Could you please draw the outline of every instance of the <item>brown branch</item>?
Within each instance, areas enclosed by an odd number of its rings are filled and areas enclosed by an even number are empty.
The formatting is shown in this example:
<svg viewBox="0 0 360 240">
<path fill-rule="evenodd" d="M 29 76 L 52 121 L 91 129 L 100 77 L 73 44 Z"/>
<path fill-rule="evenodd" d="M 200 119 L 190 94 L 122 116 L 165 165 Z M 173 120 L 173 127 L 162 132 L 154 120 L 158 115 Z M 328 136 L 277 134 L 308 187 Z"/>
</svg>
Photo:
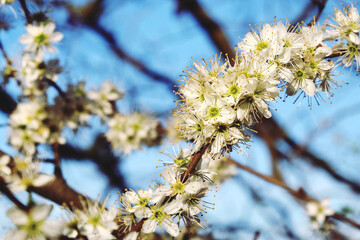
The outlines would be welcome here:
<svg viewBox="0 0 360 240">
<path fill-rule="evenodd" d="M 289 187 L 283 182 L 269 176 L 267 176 L 256 171 L 251 168 L 241 164 L 231 159 L 228 159 L 228 161 L 232 164 L 233 164 L 239 168 L 240 168 L 264 180 L 280 187 L 286 190 L 297 198 L 304 201 L 315 201 L 315 200 L 311 198 L 304 192 L 302 188 L 298 189 L 300 190 L 295 190 Z"/>
<path fill-rule="evenodd" d="M 263 119 L 262 124 L 255 125 L 255 130 L 257 130 L 259 138 L 266 139 L 267 135 L 271 136 L 274 143 L 281 140 L 285 141 L 295 154 L 299 156 L 304 160 L 308 161 L 310 163 L 314 166 L 324 170 L 331 176 L 335 179 L 341 182 L 346 184 L 356 193 L 360 193 L 360 184 L 350 180 L 344 177 L 338 173 L 323 159 L 312 153 L 307 149 L 303 147 L 290 137 L 286 131 L 276 122 L 274 118 L 267 119 Z M 281 159 L 291 159 L 288 157 L 284 157 Z M 282 153 L 283 156 L 287 154 Z"/>
<path fill-rule="evenodd" d="M 1 192 L 11 201 L 20 209 L 26 211 L 27 211 L 30 209 L 22 203 L 16 198 L 8 187 L 3 178 L 0 177 L 0 192 Z"/>
<path fill-rule="evenodd" d="M 178 6 L 177 12 L 180 13 L 186 11 L 192 14 L 196 20 L 206 32 L 210 38 L 219 51 L 228 56 L 230 60 L 235 60 L 235 55 L 234 48 L 230 46 L 229 42 L 220 26 L 216 21 L 211 18 L 198 2 L 197 0 L 177 0 Z"/>
<path fill-rule="evenodd" d="M 194 171 L 195 169 L 202 157 L 209 145 L 207 144 L 208 145 L 204 145 L 198 152 L 194 153 L 191 157 L 191 161 L 188 166 L 186 170 L 180 178 L 184 182 L 187 180 Z M 116 233 L 118 237 L 118 239 L 123 239 L 121 238 L 125 236 L 124 235 L 130 232 L 135 232 L 133 231 L 139 232 L 141 229 L 144 223 L 147 219 L 142 219 L 136 224 L 127 232 L 123 232 L 119 231 Z M 166 200 L 163 202 L 167 202 Z"/>
<path fill-rule="evenodd" d="M 315 18 L 314 21 L 315 22 L 317 22 L 319 19 L 325 7 L 328 0 L 313 0 L 313 2 L 317 5 L 318 9 L 318 13 Z"/>
<path fill-rule="evenodd" d="M 56 178 L 55 180 L 43 186 L 39 187 L 30 187 L 28 190 L 32 192 L 36 193 L 43 197 L 48 199 L 60 205 L 65 205 L 71 208 L 74 207 L 78 209 L 82 209 L 84 207 L 81 203 L 80 198 L 85 199 L 86 197 L 77 192 L 67 185 L 66 181 L 62 178 Z"/>
<path fill-rule="evenodd" d="M 193 172 L 198 164 L 202 157 L 209 145 L 207 144 L 208 145 L 204 145 L 199 151 L 192 155 L 191 160 L 191 161 L 186 169 L 186 170 L 181 177 L 181 178 L 184 183 Z"/>
<path fill-rule="evenodd" d="M 32 23 L 32 19 L 31 14 L 29 10 L 26 5 L 26 1 L 24 0 L 20 0 L 20 3 L 25 15 L 27 23 L 30 24 Z"/>
<path fill-rule="evenodd" d="M 151 78 L 158 82 L 165 84 L 171 91 L 175 90 L 173 79 L 155 71 L 150 68 L 145 64 L 139 60 L 135 58 L 125 51 L 123 47 L 117 42 L 114 36 L 110 31 L 99 25 L 99 20 L 103 11 L 102 1 L 98 0 L 91 3 L 87 6 L 81 11 L 76 11 L 72 5 L 68 4 L 65 6 L 70 14 L 68 21 L 73 25 L 77 24 L 81 24 L 88 27 L 94 31 L 106 41 L 111 49 L 119 58 L 128 63 L 138 70 L 138 71 Z"/>
<path fill-rule="evenodd" d="M 301 188 L 298 189 L 300 190 L 295 190 L 289 187 L 284 183 L 280 181 L 269 176 L 267 176 L 256 171 L 251 168 L 246 166 L 231 159 L 227 160 L 232 164 L 268 182 L 278 186 L 286 190 L 295 197 L 300 200 L 308 202 L 317 202 L 316 200 L 307 195 L 307 193 Z M 359 224 L 343 215 L 338 213 L 333 214 L 335 215 L 330 216 L 328 216 L 338 220 L 349 223 L 351 225 L 359 229 L 360 229 L 360 224 Z"/>
<path fill-rule="evenodd" d="M 61 158 L 59 152 L 59 143 L 55 143 L 53 144 L 54 160 L 54 175 L 58 178 L 63 178 L 61 167 Z"/>
<path fill-rule="evenodd" d="M 308 25 L 308 26 L 314 23 L 315 22 L 317 22 L 321 15 L 326 5 L 327 1 L 328 0 L 313 0 L 308 3 L 308 4 L 304 9 L 299 17 L 296 19 L 294 24 L 293 25 L 301 24 L 311 13 L 314 7 L 318 7 L 318 11 L 314 19 L 315 20 L 310 21 L 310 22 Z"/>
</svg>

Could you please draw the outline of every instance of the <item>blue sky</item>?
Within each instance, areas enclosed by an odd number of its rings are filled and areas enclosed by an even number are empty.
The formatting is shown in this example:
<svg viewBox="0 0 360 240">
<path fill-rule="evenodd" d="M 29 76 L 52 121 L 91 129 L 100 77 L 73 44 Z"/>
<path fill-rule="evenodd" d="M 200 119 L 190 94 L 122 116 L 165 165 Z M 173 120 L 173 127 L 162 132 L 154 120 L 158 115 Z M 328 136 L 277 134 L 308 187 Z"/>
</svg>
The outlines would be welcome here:
<svg viewBox="0 0 360 240">
<path fill-rule="evenodd" d="M 127 0 L 118 5 L 118 1 L 109 1 L 101 24 L 114 33 L 118 42 L 131 54 L 153 69 L 170 77 L 176 82 L 183 70 L 195 60 L 208 59 L 218 53 L 204 32 L 189 14 L 176 14 L 176 1 L 162 0 L 143 0 L 131 1 Z M 285 103 L 281 100 L 271 105 L 278 110 L 272 114 L 290 134 L 300 143 L 309 144 L 309 148 L 332 163 L 336 168 L 350 178 L 358 177 L 358 154 L 360 132 L 359 123 L 359 110 L 360 105 L 358 76 L 345 70 L 339 69 L 342 74 L 337 78 L 349 83 L 336 90 L 331 102 L 323 103 L 319 106 L 314 102 L 311 110 L 305 102 L 293 104 L 293 98 L 288 98 Z M 53 16 L 64 36 L 62 43 L 58 45 L 58 56 L 65 69 L 58 82 L 61 87 L 65 87 L 69 78 L 73 81 L 86 80 L 88 89 L 98 87 L 102 81 L 109 79 L 124 89 L 135 93 L 137 97 L 129 96 L 119 104 L 120 112 L 129 112 L 134 108 L 154 112 L 163 112 L 170 111 L 175 107 L 173 94 L 164 86 L 149 79 L 113 55 L 106 43 L 89 29 L 72 29 L 65 26 L 66 14 L 54 11 Z M 293 21 L 302 13 L 306 1 L 230 0 L 204 0 L 200 2 L 208 12 L 223 28 L 232 47 L 250 30 L 249 25 L 274 22 L 274 18 Z M 272 227 L 262 217 L 262 212 L 267 211 L 281 221 L 272 208 L 256 206 L 249 198 L 246 190 L 237 179 L 227 182 L 211 201 L 216 202 L 216 209 L 205 215 L 209 223 L 246 223 L 264 230 L 266 239 L 277 239 L 272 231 Z M 334 185 L 334 181 L 322 172 L 315 171 L 301 161 L 297 161 L 293 164 L 282 164 L 281 168 L 290 186 L 295 188 L 301 185 L 313 196 L 319 199 L 327 197 L 332 199 L 332 208 L 337 209 L 347 204 L 360 214 L 360 207 L 356 200 L 358 196 L 348 193 L 342 185 Z M 136 188 L 145 188 L 158 175 L 159 169 L 155 168 L 158 158 L 167 159 L 159 153 L 164 147 L 171 149 L 169 142 L 164 142 L 164 146 L 151 148 L 136 152 L 125 158 L 121 166 L 131 187 Z M 93 198 L 108 193 L 107 182 L 93 164 L 64 161 L 63 166 L 65 178 L 73 188 Z M 261 192 L 268 192 L 267 197 L 278 199 L 292 214 L 291 221 L 294 226 L 310 226 L 304 212 L 294 200 L 278 188 L 242 172 L 240 176 Z M 256 138 L 248 158 L 234 153 L 233 157 L 263 173 L 271 174 L 269 154 L 263 143 Z M 1 33 L 2 40 L 11 57 L 20 59 L 22 46 L 15 41 L 24 32 L 22 16 L 18 16 L 16 28 L 8 34 Z M 96 121 L 93 128 L 81 131 L 80 135 L 71 140 L 74 144 L 87 145 L 92 141 L 84 141 L 102 129 Z M 341 8 L 341 1 L 329 0 L 321 18 L 321 22 L 333 13 L 333 7 Z M 301 237 L 313 237 L 313 233 L 301 227 L 294 227 Z M 8 201 L 1 198 L 0 217 L 6 210 L 10 206 Z M 323 128 L 315 139 L 309 143 L 313 130 L 319 127 Z M 1 217 L 0 225 L 7 229 L 9 225 L 8 220 Z M 351 105 L 349 116 L 343 119 L 338 118 Z M 8 149 L 5 137 L 0 142 L 1 149 Z M 15 97 L 18 92 L 13 83 L 9 88 Z M 116 190 L 111 190 L 112 200 L 117 198 Z M 253 233 L 243 232 L 239 235 L 245 238 Z M 7 129 L 1 129 L 2 135 L 8 135 Z M 0 228 L 0 237 L 5 232 Z M 343 1 L 345 6 L 351 2 Z M 325 128 L 328 124 L 335 127 Z M 3 123 L 7 118 L 1 117 Z"/>
</svg>

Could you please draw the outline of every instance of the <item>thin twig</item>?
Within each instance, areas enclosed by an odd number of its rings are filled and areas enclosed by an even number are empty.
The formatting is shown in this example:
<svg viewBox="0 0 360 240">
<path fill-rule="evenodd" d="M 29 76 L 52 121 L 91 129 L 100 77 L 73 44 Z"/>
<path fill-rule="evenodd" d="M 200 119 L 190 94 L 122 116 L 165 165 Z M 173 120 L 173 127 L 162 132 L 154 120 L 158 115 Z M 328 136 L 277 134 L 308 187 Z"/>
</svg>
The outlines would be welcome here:
<svg viewBox="0 0 360 240">
<path fill-rule="evenodd" d="M 269 176 L 267 176 L 256 171 L 251 168 L 246 166 L 231 159 L 228 159 L 229 162 L 242 169 L 264 180 L 280 187 L 286 190 L 295 197 L 299 199 L 300 200 L 308 202 L 317 202 L 316 200 L 307 195 L 307 193 L 301 188 L 298 189 L 300 190 L 295 190 L 287 186 L 287 185 L 280 181 Z M 360 229 L 360 224 L 359 224 L 343 215 L 339 213 L 335 213 L 334 215 L 328 217 L 331 217 L 338 220 L 349 223 L 351 225 L 359 229 Z"/>
<path fill-rule="evenodd" d="M 55 82 L 51 80 L 46 78 L 45 80 L 48 84 L 56 89 L 61 97 L 64 98 L 66 97 L 66 95 L 62 90 Z"/>
<path fill-rule="evenodd" d="M 191 161 L 186 169 L 186 170 L 182 176 L 181 177 L 181 178 L 184 183 L 193 172 L 198 164 L 202 157 L 209 145 L 207 145 L 209 144 L 205 145 L 197 152 L 191 156 Z"/>
<path fill-rule="evenodd" d="M 26 211 L 30 210 L 29 209 L 29 208 L 19 201 L 13 194 L 7 186 L 7 185 L 4 180 L 4 179 L 0 177 L 0 192 L 1 192 L 11 201 L 20 209 Z"/>
<path fill-rule="evenodd" d="M 32 19 L 31 14 L 29 10 L 26 5 L 26 1 L 24 0 L 19 0 L 22 8 L 24 12 L 26 19 L 27 23 L 30 24 L 32 23 Z"/>
<path fill-rule="evenodd" d="M 197 0 L 178 0 L 178 7 L 177 12 L 179 13 L 187 11 L 193 15 L 196 20 L 201 26 L 203 28 L 219 51 L 228 56 L 231 61 L 235 60 L 235 55 L 234 48 L 230 46 L 229 42 L 225 34 L 220 26 L 215 20 L 211 18 L 198 2 Z"/>
</svg>

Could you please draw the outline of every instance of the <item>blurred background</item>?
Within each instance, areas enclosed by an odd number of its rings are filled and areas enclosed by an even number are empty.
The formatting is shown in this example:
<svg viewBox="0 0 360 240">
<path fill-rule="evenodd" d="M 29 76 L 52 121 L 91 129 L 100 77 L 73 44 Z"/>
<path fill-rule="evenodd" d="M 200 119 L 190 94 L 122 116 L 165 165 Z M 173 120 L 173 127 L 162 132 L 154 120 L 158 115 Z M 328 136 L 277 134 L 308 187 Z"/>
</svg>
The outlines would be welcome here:
<svg viewBox="0 0 360 240">
<path fill-rule="evenodd" d="M 135 110 L 150 113 L 157 117 L 165 128 L 176 106 L 173 86 L 178 84 L 184 69 L 196 60 L 209 59 L 220 52 L 231 54 L 235 46 L 254 25 L 264 23 L 273 23 L 276 18 L 284 22 L 288 20 L 293 24 L 301 22 L 309 23 L 319 14 L 320 25 L 333 14 L 334 10 L 349 5 L 351 1 L 293 0 L 136 0 L 109 0 L 97 1 L 75 0 L 71 1 L 47 1 L 40 7 L 35 2 L 27 1 L 30 11 L 52 11 L 48 14 L 54 19 L 58 30 L 64 34 L 64 39 L 57 45 L 59 58 L 64 70 L 57 82 L 60 87 L 65 88 L 69 82 L 86 81 L 86 89 L 98 88 L 107 79 L 126 91 L 125 98 L 119 101 L 118 107 L 121 113 L 129 113 Z M 347 82 L 336 89 L 333 98 L 313 99 L 310 105 L 307 99 L 283 98 L 272 104 L 274 121 L 265 121 L 262 126 L 258 126 L 259 135 L 255 137 L 247 156 L 235 152 L 230 155 L 233 159 L 258 171 L 282 181 L 294 189 L 301 187 L 311 196 L 319 200 L 328 197 L 331 201 L 330 207 L 339 213 L 346 210 L 349 218 L 360 221 L 360 205 L 359 201 L 360 187 L 360 141 L 360 99 L 359 95 L 360 85 L 358 73 L 354 70 L 338 68 L 336 80 Z M 215 203 L 216 207 L 204 215 L 206 229 L 199 232 L 211 239 L 301 239 L 321 239 L 325 236 L 312 230 L 310 221 L 300 202 L 284 190 L 238 169 L 235 177 L 224 182 L 216 194 L 207 200 Z M 115 201 L 124 188 L 145 189 L 153 180 L 158 181 L 159 165 L 158 159 L 170 160 L 159 152 L 165 149 L 172 153 L 172 143 L 165 138 L 160 146 L 146 147 L 129 155 L 121 155 L 115 151 L 100 162 L 94 158 L 65 156 L 62 166 L 65 179 L 73 189 L 94 199 L 111 195 L 111 202 Z M 19 65 L 23 47 L 17 40 L 25 31 L 25 21 L 19 3 L 15 2 L 11 9 L 7 6 L 0 6 L 0 15 L 11 17 L 13 27 L 9 32 L 0 31 L 1 40 L 10 57 Z M 99 120 L 93 119 L 90 128 L 83 128 L 75 135 L 69 131 L 67 139 L 69 145 L 90 152 L 98 147 L 96 138 L 106 130 Z M 349 225 L 335 221 L 337 229 L 328 239 L 360 239 L 360 232 Z M 0 238 L 13 226 L 4 214 L 12 205 L 6 198 L 0 197 Z M 0 149 L 11 153 L 15 151 L 8 145 L 9 130 L 5 127 L 1 127 Z M 5 90 L 15 99 L 20 93 L 15 83 L 10 83 Z M 0 123 L 8 121 L 8 115 L 1 112 Z M 62 213 L 58 208 L 51 217 L 58 219 Z M 51 202 L 37 195 L 38 202 Z M 0 59 L 1 67 L 5 66 L 5 59 Z"/>
</svg>

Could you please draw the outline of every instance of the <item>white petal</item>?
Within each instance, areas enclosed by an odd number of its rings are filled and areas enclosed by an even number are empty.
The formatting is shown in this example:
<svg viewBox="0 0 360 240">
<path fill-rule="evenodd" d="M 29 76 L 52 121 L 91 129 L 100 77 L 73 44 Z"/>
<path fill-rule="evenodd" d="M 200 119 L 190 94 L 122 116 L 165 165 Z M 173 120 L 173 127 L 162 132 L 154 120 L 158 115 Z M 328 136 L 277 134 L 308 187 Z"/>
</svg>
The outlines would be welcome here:
<svg viewBox="0 0 360 240">
<path fill-rule="evenodd" d="M 190 194 L 194 194 L 198 192 L 203 186 L 203 183 L 198 181 L 193 181 L 195 182 L 191 182 L 185 186 L 185 191 Z"/>
<path fill-rule="evenodd" d="M 15 207 L 13 207 L 7 211 L 7 215 L 15 225 L 25 225 L 27 223 L 28 219 L 28 215 L 23 211 Z"/>
<path fill-rule="evenodd" d="M 131 232 L 127 234 L 124 238 L 124 240 L 136 240 L 139 233 L 137 232 Z"/>
<path fill-rule="evenodd" d="M 55 178 L 55 176 L 53 175 L 42 174 L 36 178 L 33 182 L 33 186 L 36 186 L 37 187 L 45 185 L 50 182 L 54 180 Z"/>
<path fill-rule="evenodd" d="M 32 218 L 36 221 L 41 221 L 46 219 L 49 215 L 53 207 L 52 205 L 42 204 L 40 204 L 31 209 L 31 214 Z"/>
<path fill-rule="evenodd" d="M 151 233 L 155 231 L 156 229 L 156 220 L 154 220 L 148 219 L 148 221 L 147 219 L 143 225 L 142 230 L 145 233 Z"/>
<path fill-rule="evenodd" d="M 179 229 L 178 225 L 168 218 L 169 219 L 164 219 L 163 223 L 164 225 L 165 230 L 168 232 L 171 236 L 176 237 L 179 235 Z"/>
</svg>

